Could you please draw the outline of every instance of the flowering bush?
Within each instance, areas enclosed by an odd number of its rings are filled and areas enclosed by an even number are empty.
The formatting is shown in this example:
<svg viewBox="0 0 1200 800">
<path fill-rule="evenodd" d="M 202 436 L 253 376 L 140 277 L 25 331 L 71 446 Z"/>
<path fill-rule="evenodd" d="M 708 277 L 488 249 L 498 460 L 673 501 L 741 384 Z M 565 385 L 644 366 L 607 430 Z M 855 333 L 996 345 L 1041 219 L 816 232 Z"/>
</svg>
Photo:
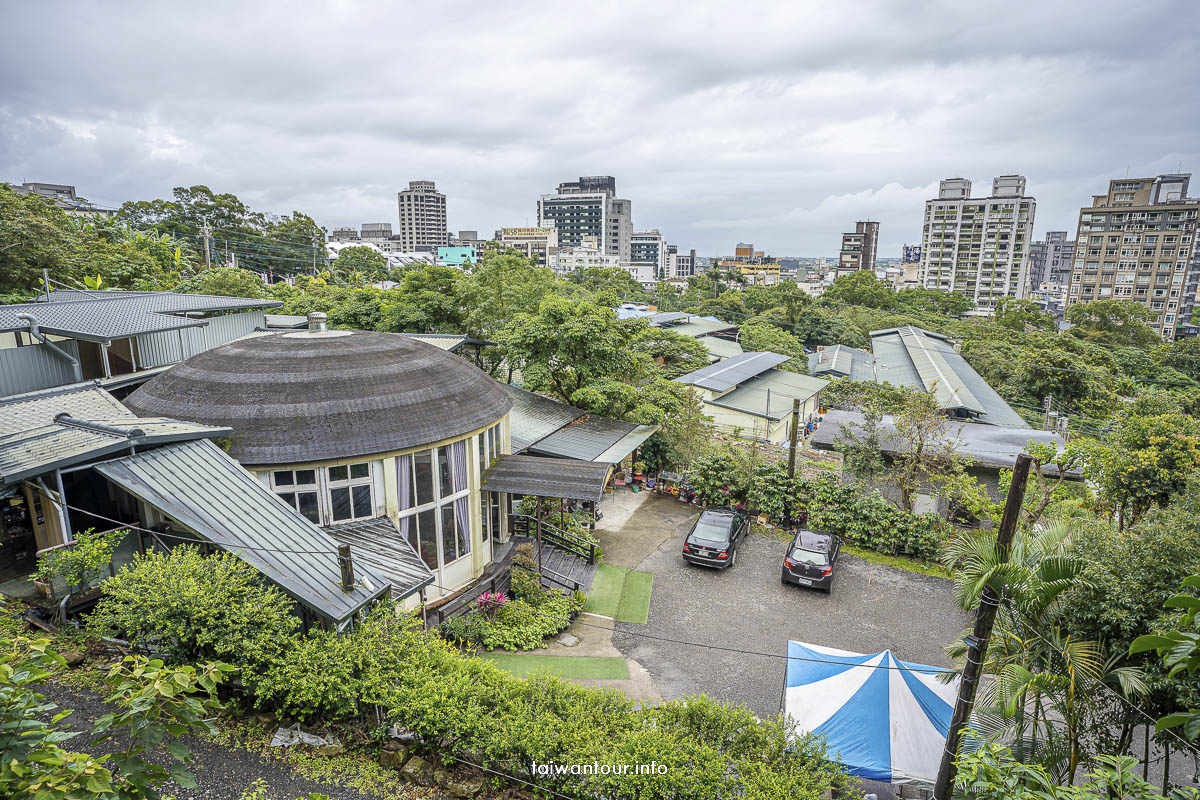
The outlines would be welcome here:
<svg viewBox="0 0 1200 800">
<path fill-rule="evenodd" d="M 494 619 L 501 608 L 508 603 L 508 599 L 503 592 L 484 592 L 477 598 L 476 605 L 479 610 L 489 619 Z"/>
</svg>

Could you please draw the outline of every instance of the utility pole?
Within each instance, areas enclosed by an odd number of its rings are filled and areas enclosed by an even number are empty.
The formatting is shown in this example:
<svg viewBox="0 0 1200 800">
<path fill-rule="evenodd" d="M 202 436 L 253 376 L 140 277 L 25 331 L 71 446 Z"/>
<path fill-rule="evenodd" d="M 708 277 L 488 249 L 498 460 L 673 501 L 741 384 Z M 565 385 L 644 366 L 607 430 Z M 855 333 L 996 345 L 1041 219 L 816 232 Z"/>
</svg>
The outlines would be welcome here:
<svg viewBox="0 0 1200 800">
<path fill-rule="evenodd" d="M 951 800 L 956 773 L 956 759 L 961 737 L 961 731 L 968 723 L 974 702 L 983 660 L 986 654 L 1000 599 L 991 586 L 986 586 L 982 592 L 972 635 L 967 640 L 967 659 L 962 673 L 957 697 L 933 793 L 933 800 Z M 1023 452 L 1017 456 L 1012 478 L 994 548 L 1000 562 L 1008 562 L 1012 542 L 1018 525 L 1032 458 Z"/>
<path fill-rule="evenodd" d="M 1052 394 L 1047 394 L 1044 403 L 1044 415 L 1043 430 L 1050 430 L 1050 417 L 1052 406 Z"/>
<path fill-rule="evenodd" d="M 314 234 L 313 239 L 313 270 L 312 275 L 317 276 L 317 260 L 318 250 L 321 240 L 319 235 Z"/>
<path fill-rule="evenodd" d="M 789 478 L 794 478 L 795 474 L 795 469 L 797 445 L 800 407 L 800 399 L 796 397 L 793 401 L 789 447 L 788 470 Z"/>
<path fill-rule="evenodd" d="M 207 223 L 205 223 L 202 228 L 202 232 L 204 248 L 205 269 L 211 268 L 211 248 L 210 243 L 211 233 L 211 229 Z"/>
</svg>

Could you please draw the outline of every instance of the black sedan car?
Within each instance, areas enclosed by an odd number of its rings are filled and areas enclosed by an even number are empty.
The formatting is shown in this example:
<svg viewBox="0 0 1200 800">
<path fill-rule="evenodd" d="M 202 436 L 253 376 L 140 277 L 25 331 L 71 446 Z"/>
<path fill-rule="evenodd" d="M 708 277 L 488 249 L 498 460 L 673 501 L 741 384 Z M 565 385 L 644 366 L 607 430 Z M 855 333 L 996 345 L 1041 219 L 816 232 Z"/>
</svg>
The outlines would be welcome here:
<svg viewBox="0 0 1200 800">
<path fill-rule="evenodd" d="M 718 507 L 706 509 L 687 534 L 682 550 L 683 558 L 690 563 L 718 568 L 732 566 L 736 560 L 736 547 L 749 530 L 749 518 L 745 513 L 728 508 Z"/>
<path fill-rule="evenodd" d="M 840 540 L 831 534 L 823 532 L 804 529 L 797 531 L 784 559 L 781 576 L 781 582 L 821 589 L 827 593 L 831 591 L 835 569 L 840 552 Z"/>
</svg>

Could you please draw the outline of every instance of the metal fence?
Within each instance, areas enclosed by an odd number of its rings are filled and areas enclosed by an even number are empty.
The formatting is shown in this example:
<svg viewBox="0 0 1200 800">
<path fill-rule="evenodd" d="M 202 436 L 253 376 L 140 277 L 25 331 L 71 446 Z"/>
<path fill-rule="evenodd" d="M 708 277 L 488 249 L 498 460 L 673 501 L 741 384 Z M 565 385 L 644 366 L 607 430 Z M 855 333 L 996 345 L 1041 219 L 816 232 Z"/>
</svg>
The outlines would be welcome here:
<svg viewBox="0 0 1200 800">
<path fill-rule="evenodd" d="M 151 368 L 176 363 L 196 354 L 222 345 L 253 332 L 257 328 L 265 326 L 264 312 L 260 309 L 206 318 L 206 326 L 136 336 L 136 352 L 139 368 Z"/>
<path fill-rule="evenodd" d="M 0 397 L 73 383 L 76 379 L 72 366 L 42 343 L 26 346 L 0 349 Z M 79 357 L 78 344 L 73 339 L 54 342 L 57 346 L 74 356 Z"/>
</svg>

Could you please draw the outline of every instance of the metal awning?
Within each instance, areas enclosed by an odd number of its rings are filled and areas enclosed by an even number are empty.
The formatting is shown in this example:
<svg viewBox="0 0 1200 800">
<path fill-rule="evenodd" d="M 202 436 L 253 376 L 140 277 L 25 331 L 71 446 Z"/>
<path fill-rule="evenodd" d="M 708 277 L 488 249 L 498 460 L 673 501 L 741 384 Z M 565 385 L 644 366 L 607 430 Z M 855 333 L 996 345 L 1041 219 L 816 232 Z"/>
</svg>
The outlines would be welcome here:
<svg viewBox="0 0 1200 800">
<path fill-rule="evenodd" d="M 527 449 L 534 455 L 602 462 L 610 464 L 618 463 L 643 441 L 657 430 L 658 426 L 638 424 L 590 414 L 586 414 L 536 442 Z"/>
<path fill-rule="evenodd" d="M 363 565 L 390 582 L 392 598 L 397 601 L 401 601 L 435 581 L 435 576 L 406 539 L 402 537 L 391 520 L 385 517 L 371 519 L 324 527 L 325 531 L 339 543 L 349 545 L 356 571 Z"/>
<path fill-rule="evenodd" d="M 317 525 L 305 519 L 212 442 L 205 440 L 168 445 L 94 466 L 97 472 L 201 536 L 251 564 L 271 582 L 316 613 L 341 627 L 359 610 L 390 590 L 390 584 L 367 568 L 355 568 L 356 581 L 350 591 L 342 590 L 336 542 Z"/>
<path fill-rule="evenodd" d="M 484 475 L 483 489 L 490 491 L 597 502 L 602 499 L 612 467 L 611 463 L 605 463 L 573 459 L 526 456 L 502 455 Z"/>
</svg>

